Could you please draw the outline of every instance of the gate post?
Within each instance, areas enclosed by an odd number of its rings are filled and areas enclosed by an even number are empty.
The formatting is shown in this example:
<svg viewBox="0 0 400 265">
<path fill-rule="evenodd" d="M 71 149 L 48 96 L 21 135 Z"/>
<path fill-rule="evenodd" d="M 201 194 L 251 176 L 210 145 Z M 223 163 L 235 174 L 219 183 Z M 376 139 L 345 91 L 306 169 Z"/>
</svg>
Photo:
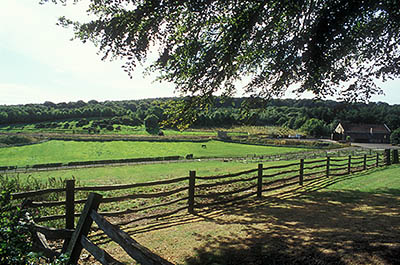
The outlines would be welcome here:
<svg viewBox="0 0 400 265">
<path fill-rule="evenodd" d="M 74 202 L 75 184 L 75 180 L 66 180 L 66 213 L 65 228 L 68 229 L 74 229 Z"/>
</svg>

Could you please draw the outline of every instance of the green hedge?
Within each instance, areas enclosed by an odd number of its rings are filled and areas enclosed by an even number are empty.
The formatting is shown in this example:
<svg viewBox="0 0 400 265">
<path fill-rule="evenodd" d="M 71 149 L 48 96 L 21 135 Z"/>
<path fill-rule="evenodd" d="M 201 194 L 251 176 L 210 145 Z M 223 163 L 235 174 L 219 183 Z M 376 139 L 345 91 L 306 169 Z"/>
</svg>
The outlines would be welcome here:
<svg viewBox="0 0 400 265">
<path fill-rule="evenodd" d="M 101 164 L 106 164 L 127 163 L 143 162 L 160 161 L 165 161 L 178 160 L 182 157 L 178 156 L 168 156 L 164 157 L 156 157 L 140 158 L 122 159 L 106 160 L 86 161 L 80 161 L 70 162 L 65 165 L 69 166 L 90 165 Z"/>
</svg>

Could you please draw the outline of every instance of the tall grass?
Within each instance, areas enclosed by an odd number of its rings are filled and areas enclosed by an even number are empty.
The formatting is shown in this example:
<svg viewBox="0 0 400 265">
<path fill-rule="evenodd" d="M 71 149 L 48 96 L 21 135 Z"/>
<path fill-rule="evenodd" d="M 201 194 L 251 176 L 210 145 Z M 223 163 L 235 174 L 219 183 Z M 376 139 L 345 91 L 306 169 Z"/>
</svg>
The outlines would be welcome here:
<svg viewBox="0 0 400 265">
<path fill-rule="evenodd" d="M 49 177 L 45 179 L 29 176 L 21 178 L 18 174 L 0 174 L 0 190 L 8 190 L 14 193 L 16 193 L 34 190 L 39 190 L 53 188 L 65 188 L 65 179 L 58 177 Z M 24 199 L 16 200 L 17 203 L 22 206 L 29 200 L 38 202 L 39 201 L 60 201 L 65 200 L 65 192 L 51 192 L 51 193 L 40 195 L 35 196 L 28 199 Z M 34 218 L 38 218 L 44 216 L 60 214 L 66 213 L 64 207 L 50 207 L 48 208 L 43 208 L 29 209 L 30 215 Z M 45 223 L 52 227 L 64 227 L 64 220 L 56 220 Z M 77 185 L 79 185 L 79 181 L 77 181 Z"/>
</svg>

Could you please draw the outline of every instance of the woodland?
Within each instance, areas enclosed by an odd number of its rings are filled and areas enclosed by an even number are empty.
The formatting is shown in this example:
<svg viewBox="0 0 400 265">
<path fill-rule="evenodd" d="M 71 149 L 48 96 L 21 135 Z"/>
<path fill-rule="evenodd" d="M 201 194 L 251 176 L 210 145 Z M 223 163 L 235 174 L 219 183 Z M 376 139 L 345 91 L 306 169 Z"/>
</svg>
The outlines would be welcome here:
<svg viewBox="0 0 400 265">
<path fill-rule="evenodd" d="M 346 123 L 365 123 L 374 124 L 385 123 L 392 131 L 400 127 L 400 105 L 391 105 L 382 102 L 358 103 L 349 103 L 325 100 L 297 99 L 276 99 L 256 104 L 250 104 L 248 98 L 222 98 L 215 97 L 211 108 L 205 109 L 197 109 L 189 127 L 194 128 L 230 127 L 238 125 L 267 126 L 280 126 L 292 129 L 299 129 L 311 120 L 315 123 L 321 124 L 324 128 L 320 135 L 329 135 L 339 122 Z M 146 120 L 151 120 L 166 128 L 173 128 L 174 124 L 170 122 L 175 116 L 170 114 L 171 106 L 182 100 L 177 98 L 159 98 L 152 99 L 98 102 L 94 100 L 86 102 L 82 101 L 63 103 L 46 102 L 42 104 L 10 105 L 0 105 L 0 124 L 6 125 L 22 123 L 35 123 L 37 128 L 50 128 L 57 125 L 53 122 L 67 120 L 79 120 L 79 126 L 84 126 L 88 124 L 88 119 L 98 120 L 90 125 L 102 128 L 115 124 L 138 126 L 144 125 Z"/>
</svg>

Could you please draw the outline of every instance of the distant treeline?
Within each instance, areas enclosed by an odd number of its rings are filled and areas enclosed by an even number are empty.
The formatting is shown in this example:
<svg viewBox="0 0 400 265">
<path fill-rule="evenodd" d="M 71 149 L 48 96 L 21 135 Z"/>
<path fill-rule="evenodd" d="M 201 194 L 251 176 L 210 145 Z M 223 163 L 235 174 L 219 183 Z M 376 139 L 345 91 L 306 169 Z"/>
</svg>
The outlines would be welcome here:
<svg viewBox="0 0 400 265">
<path fill-rule="evenodd" d="M 303 99 L 299 100 L 291 99 L 274 99 L 259 105 L 253 104 L 249 106 L 245 98 L 235 98 L 225 99 L 215 98 L 213 107 L 207 111 L 199 111 L 197 118 L 192 127 L 217 127 L 237 125 L 268 125 L 285 126 L 289 128 L 296 129 L 304 127 L 307 121 L 311 119 L 320 123 L 325 127 L 325 134 L 334 128 L 338 122 L 359 123 L 385 123 L 392 129 L 400 128 L 400 105 L 390 105 L 382 102 L 365 104 L 360 102 L 351 104 L 343 102 Z M 147 117 L 155 115 L 159 121 L 167 119 L 164 109 L 168 107 L 168 101 L 178 99 L 173 98 L 115 101 L 100 102 L 93 100 L 87 102 L 81 101 L 56 104 L 48 101 L 42 104 L 10 105 L 0 105 L 0 124 L 52 122 L 60 120 L 97 118 L 105 120 L 113 120 L 112 124 L 142 125 Z M 248 106 L 247 110 L 243 116 L 244 105 Z"/>
</svg>

